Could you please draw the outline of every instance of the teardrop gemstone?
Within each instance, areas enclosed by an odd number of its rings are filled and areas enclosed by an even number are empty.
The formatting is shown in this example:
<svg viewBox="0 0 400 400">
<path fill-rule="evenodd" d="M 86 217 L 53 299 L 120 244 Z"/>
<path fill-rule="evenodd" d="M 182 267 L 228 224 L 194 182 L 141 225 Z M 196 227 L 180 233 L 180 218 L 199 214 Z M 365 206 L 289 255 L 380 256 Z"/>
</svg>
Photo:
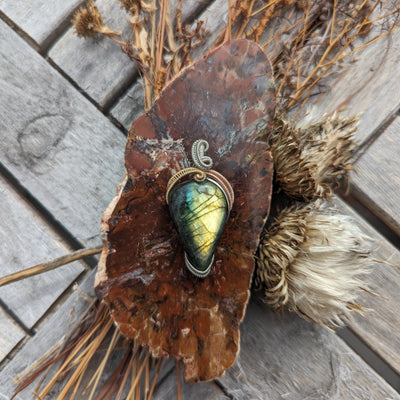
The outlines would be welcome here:
<svg viewBox="0 0 400 400">
<path fill-rule="evenodd" d="M 203 277 L 207 275 L 211 267 L 213 260 L 215 250 L 222 233 L 228 217 L 228 205 L 226 197 L 221 188 L 213 181 L 208 178 L 201 182 L 197 182 L 193 180 L 183 182 L 172 189 L 169 195 L 169 205 L 170 211 L 182 243 L 185 250 L 189 265 L 186 263 L 191 272 L 198 276 Z"/>
</svg>

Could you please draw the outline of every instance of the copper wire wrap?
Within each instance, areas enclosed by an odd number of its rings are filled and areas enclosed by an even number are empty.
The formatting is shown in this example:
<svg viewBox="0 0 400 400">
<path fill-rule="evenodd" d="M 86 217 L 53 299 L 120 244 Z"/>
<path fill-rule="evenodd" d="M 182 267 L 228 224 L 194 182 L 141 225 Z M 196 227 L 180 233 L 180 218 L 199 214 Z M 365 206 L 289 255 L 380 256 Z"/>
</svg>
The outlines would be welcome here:
<svg viewBox="0 0 400 400">
<path fill-rule="evenodd" d="M 229 182 L 223 175 L 218 172 L 214 170 L 206 170 L 206 171 L 193 167 L 189 167 L 191 168 L 186 168 L 179 171 L 170 178 L 167 185 L 166 196 L 166 201 L 169 205 L 169 194 L 173 187 L 183 178 L 189 175 L 194 174 L 194 180 L 198 182 L 204 181 L 206 177 L 210 177 L 216 184 L 220 186 L 227 200 L 229 211 L 231 210 L 234 202 L 234 193 L 232 188 Z"/>
</svg>

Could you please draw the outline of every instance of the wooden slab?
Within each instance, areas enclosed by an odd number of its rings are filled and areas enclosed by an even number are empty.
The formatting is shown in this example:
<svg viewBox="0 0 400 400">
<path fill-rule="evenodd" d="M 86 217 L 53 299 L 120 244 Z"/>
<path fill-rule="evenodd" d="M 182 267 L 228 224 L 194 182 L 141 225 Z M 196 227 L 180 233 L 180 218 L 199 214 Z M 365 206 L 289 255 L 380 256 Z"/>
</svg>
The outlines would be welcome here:
<svg viewBox="0 0 400 400">
<path fill-rule="evenodd" d="M 17 323 L 7 315 L 7 314 L 0 306 L 0 362 L 4 360 L 12 349 L 25 337 L 25 333 Z M 1 399 L 2 392 L 0 388 L 0 397 Z"/>
<path fill-rule="evenodd" d="M 398 29 L 393 34 L 375 42 L 361 52 L 357 54 L 356 60 L 340 78 L 331 82 L 326 94 L 321 96 L 314 102 L 315 108 L 312 112 L 316 114 L 328 113 L 345 106 L 345 115 L 354 115 L 362 112 L 357 138 L 363 142 L 367 141 L 381 125 L 387 122 L 396 112 L 400 106 L 400 54 L 399 50 L 400 42 L 400 30 Z M 346 107 L 345 101 L 349 100 Z"/>
<path fill-rule="evenodd" d="M 400 399 L 400 395 L 395 391 L 354 353 L 334 334 L 312 323 L 307 322 L 290 313 L 281 315 L 274 313 L 265 306 L 253 302 L 249 305 L 241 331 L 241 350 L 236 363 L 218 382 L 224 389 L 225 393 L 235 399 L 287 399 L 294 400 L 313 399 L 317 400 L 337 398 L 343 400 L 364 399 Z"/>
<path fill-rule="evenodd" d="M 196 18 L 204 22 L 206 30 L 210 32 L 205 41 L 193 52 L 192 61 L 199 59 L 211 48 L 225 24 L 227 19 L 228 2 L 224 0 L 216 0 Z M 111 115 L 123 125 L 128 131 L 132 124 L 143 112 L 143 89 L 141 81 L 137 80 L 127 92 L 114 106 L 111 110 Z M 189 16 L 194 14 L 190 7 L 183 1 L 182 12 L 183 20 L 190 20 Z"/>
<path fill-rule="evenodd" d="M 354 196 L 369 209 L 374 214 L 400 236 L 400 166 L 399 162 L 400 154 L 399 129 L 400 129 L 400 117 L 397 117 L 390 125 L 372 144 L 359 159 L 356 164 L 357 174 L 354 174 L 353 181 L 353 186 Z"/>
<path fill-rule="evenodd" d="M 0 112 L 2 116 L 0 123 L 0 137 L 2 145 L 0 149 L 0 157 L 3 163 L 28 191 L 32 193 L 79 241 L 87 242 L 91 239 L 98 241 L 101 214 L 113 197 L 117 186 L 123 175 L 123 153 L 126 139 L 122 133 L 88 101 L 79 93 L 42 58 L 4 23 L 0 21 L 0 93 Z"/>
<path fill-rule="evenodd" d="M 51 41 L 66 27 L 73 12 L 82 2 L 82 0 L 64 0 L 61 2 L 42 0 L 29 1 L 31 0 L 20 0 L 16 1 L 10 0 L 0 0 L 0 10 L 22 30 L 34 40 L 38 44 L 40 48 L 44 48 Z"/>
<path fill-rule="evenodd" d="M 0 189 L 1 197 L 0 218 L 1 222 L 0 233 L 1 250 L 0 255 L 0 277 L 62 255 L 70 251 L 55 234 L 51 232 L 46 224 L 0 176 Z M 56 270 L 5 286 L 0 288 L 0 298 L 6 305 L 28 328 L 32 328 L 54 302 L 84 269 L 82 264 L 76 262 Z M 0 353 L 4 350 L 0 346 Z"/>
</svg>

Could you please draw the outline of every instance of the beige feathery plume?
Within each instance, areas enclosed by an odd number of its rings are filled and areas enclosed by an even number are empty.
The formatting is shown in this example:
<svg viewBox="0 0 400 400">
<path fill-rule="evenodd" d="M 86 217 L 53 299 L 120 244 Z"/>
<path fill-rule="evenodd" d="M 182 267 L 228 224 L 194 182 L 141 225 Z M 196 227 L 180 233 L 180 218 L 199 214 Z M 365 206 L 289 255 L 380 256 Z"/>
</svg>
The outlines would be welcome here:
<svg viewBox="0 0 400 400">
<path fill-rule="evenodd" d="M 331 327 L 343 324 L 352 311 L 361 311 L 362 307 L 356 303 L 364 284 L 361 278 L 368 270 L 371 240 L 361 232 L 350 217 L 341 214 L 334 208 L 325 202 L 318 204 L 300 204 L 283 210 L 264 234 L 260 243 L 256 275 L 257 286 L 263 288 L 267 303 L 276 308 L 282 309 L 286 307 L 296 312 L 303 317 L 324 326 Z"/>
<path fill-rule="evenodd" d="M 343 118 L 335 114 L 325 120 L 301 126 L 278 119 L 271 140 L 271 151 L 273 156 L 276 173 L 276 179 L 280 187 L 288 196 L 307 201 L 319 198 L 331 198 L 332 189 L 339 185 L 340 179 L 345 178 L 351 167 L 352 157 L 356 144 L 353 138 L 358 129 L 357 127 L 358 117 Z"/>
</svg>

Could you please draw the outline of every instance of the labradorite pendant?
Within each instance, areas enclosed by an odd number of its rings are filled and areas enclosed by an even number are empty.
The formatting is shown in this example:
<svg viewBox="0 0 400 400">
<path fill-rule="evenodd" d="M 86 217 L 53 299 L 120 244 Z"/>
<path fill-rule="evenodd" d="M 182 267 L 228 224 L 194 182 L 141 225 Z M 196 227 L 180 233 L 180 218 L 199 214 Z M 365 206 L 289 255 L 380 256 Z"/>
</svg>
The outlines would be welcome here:
<svg viewBox="0 0 400 400">
<path fill-rule="evenodd" d="M 174 187 L 169 194 L 169 206 L 171 214 L 185 250 L 186 264 L 193 274 L 200 277 L 208 275 L 212 265 L 216 247 L 228 217 L 229 209 L 228 202 L 225 193 L 217 183 L 207 177 L 206 179 L 200 182 L 193 180 L 186 181 Z"/>
</svg>

